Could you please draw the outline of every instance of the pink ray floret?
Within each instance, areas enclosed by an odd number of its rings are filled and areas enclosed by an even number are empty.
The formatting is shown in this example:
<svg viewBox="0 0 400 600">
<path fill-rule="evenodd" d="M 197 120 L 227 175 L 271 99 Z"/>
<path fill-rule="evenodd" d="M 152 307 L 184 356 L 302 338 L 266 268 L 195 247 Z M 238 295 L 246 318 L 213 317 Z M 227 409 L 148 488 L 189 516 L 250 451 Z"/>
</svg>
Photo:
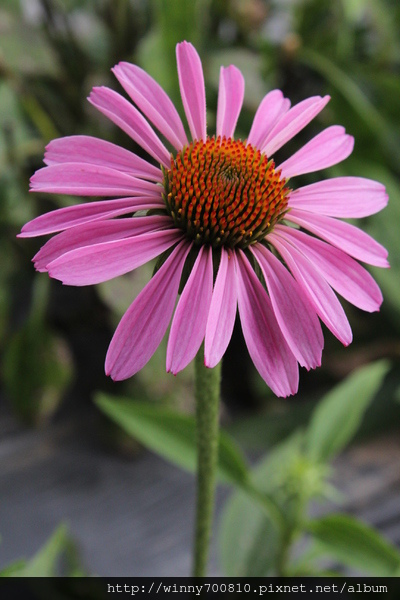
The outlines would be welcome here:
<svg viewBox="0 0 400 600">
<path fill-rule="evenodd" d="M 165 369 L 175 374 L 184 369 L 204 345 L 204 364 L 213 369 L 225 354 L 238 316 L 248 351 L 257 371 L 277 396 L 287 396 L 298 391 L 299 365 L 311 370 L 321 364 L 324 343 L 321 322 L 346 346 L 352 341 L 352 330 L 337 294 L 364 311 L 379 311 L 383 296 L 372 276 L 361 263 L 388 268 L 386 249 L 359 228 L 340 219 L 368 217 L 384 208 L 388 200 L 384 185 L 366 178 L 345 176 L 321 180 L 298 188 L 295 177 L 327 169 L 346 159 L 353 152 L 354 139 L 338 124 L 325 128 L 277 167 L 272 156 L 316 118 L 329 101 L 329 96 L 307 98 L 292 107 L 279 89 L 268 92 L 257 110 L 246 141 L 234 138 L 243 103 L 245 84 L 242 73 L 233 64 L 220 69 L 215 136 L 207 135 L 205 86 L 201 60 L 192 44 L 182 41 L 176 49 L 178 80 L 190 137 L 171 99 L 154 79 L 138 66 L 122 61 L 112 70 L 131 100 L 106 87 L 94 87 L 88 100 L 148 154 L 147 159 L 112 143 L 83 134 L 52 140 L 45 149 L 45 166 L 30 179 L 32 192 L 98 197 L 93 201 L 78 203 L 37 217 L 22 227 L 20 238 L 54 234 L 33 257 L 35 268 L 69 285 L 81 286 L 99 283 L 125 274 L 158 257 L 159 263 L 154 275 L 126 311 L 113 336 L 106 357 L 105 372 L 117 381 L 136 374 L 151 358 L 170 326 Z"/>
</svg>

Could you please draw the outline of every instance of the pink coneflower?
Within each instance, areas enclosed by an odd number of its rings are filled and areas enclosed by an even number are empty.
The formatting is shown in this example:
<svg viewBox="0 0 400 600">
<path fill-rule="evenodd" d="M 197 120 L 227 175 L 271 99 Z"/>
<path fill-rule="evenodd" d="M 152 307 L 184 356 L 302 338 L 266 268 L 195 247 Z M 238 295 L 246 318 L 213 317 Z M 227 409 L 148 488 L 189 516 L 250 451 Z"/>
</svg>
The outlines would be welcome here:
<svg viewBox="0 0 400 600">
<path fill-rule="evenodd" d="M 177 111 L 163 89 L 140 67 L 122 61 L 112 71 L 137 107 L 107 87 L 95 87 L 88 100 L 126 133 L 156 161 L 157 167 L 117 145 L 88 136 L 72 136 L 51 141 L 45 152 L 46 167 L 36 172 L 31 181 L 32 191 L 115 198 L 63 208 L 41 216 L 25 225 L 20 235 L 26 238 L 63 231 L 48 241 L 34 257 L 35 267 L 66 284 L 79 286 L 99 283 L 130 271 L 157 257 L 163 256 L 154 275 L 125 313 L 112 339 L 105 362 L 106 373 L 116 380 L 126 379 L 141 369 L 155 352 L 172 320 L 167 349 L 166 368 L 175 374 L 189 364 L 204 341 L 204 365 L 212 368 L 221 360 L 229 342 L 238 308 L 244 339 L 257 370 L 276 395 L 286 396 L 298 390 L 298 364 L 309 369 L 320 365 L 323 341 L 320 319 L 345 346 L 352 341 L 352 330 L 335 292 L 365 311 L 378 311 L 382 298 L 378 285 L 358 261 L 387 268 L 387 250 L 357 228 L 337 218 L 365 217 L 381 210 L 388 203 L 384 186 L 372 180 L 355 177 L 338 177 L 295 189 L 292 178 L 337 164 L 351 155 L 354 140 L 339 126 L 328 127 L 277 167 L 271 156 L 302 129 L 325 107 L 330 97 L 311 97 L 290 108 L 290 103 L 278 89 L 267 94 L 258 108 L 247 141 L 233 138 L 244 95 L 244 77 L 234 65 L 220 70 L 216 137 L 207 136 L 204 78 L 200 59 L 193 45 L 183 42 L 177 45 L 177 62 L 181 96 L 192 139 L 188 137 Z M 184 288 L 175 309 L 180 286 Z M 162 134 L 164 143 L 149 122 Z"/>
</svg>

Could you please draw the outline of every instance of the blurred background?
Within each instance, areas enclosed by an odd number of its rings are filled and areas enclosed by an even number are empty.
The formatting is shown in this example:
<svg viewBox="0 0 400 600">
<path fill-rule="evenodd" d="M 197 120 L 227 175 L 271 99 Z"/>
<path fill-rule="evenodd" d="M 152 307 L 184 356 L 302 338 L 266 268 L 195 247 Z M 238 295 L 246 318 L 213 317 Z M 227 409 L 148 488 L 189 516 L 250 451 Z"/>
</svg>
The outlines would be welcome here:
<svg viewBox="0 0 400 600">
<path fill-rule="evenodd" d="M 400 490 L 400 479 L 392 474 L 399 461 L 400 257 L 398 234 L 400 219 L 400 3 L 391 0 L 0 0 L 0 343 L 1 359 L 0 458 L 1 462 L 0 567 L 21 556 L 30 556 L 41 546 L 60 521 L 66 522 L 90 572 L 105 575 L 186 575 L 189 569 L 194 490 L 193 478 L 145 452 L 138 443 L 106 419 L 93 404 L 93 396 L 101 391 L 192 411 L 192 367 L 175 378 L 165 373 L 165 344 L 139 374 L 126 382 L 115 384 L 104 376 L 104 358 L 117 322 L 151 275 L 149 268 L 88 289 L 68 287 L 34 271 L 31 261 L 43 240 L 15 238 L 23 224 L 43 212 L 73 203 L 75 198 L 28 193 L 29 178 L 41 165 L 45 145 L 53 138 L 75 134 L 96 135 L 141 153 L 132 141 L 93 109 L 86 99 L 93 85 L 106 85 L 120 91 L 109 69 L 121 59 L 139 64 L 165 88 L 182 114 L 175 60 L 175 43 L 184 39 L 194 43 L 201 56 L 205 73 L 209 131 L 214 130 L 220 65 L 234 64 L 242 70 L 247 85 L 236 135 L 245 139 L 260 100 L 270 89 L 279 88 L 295 103 L 311 95 L 332 95 L 327 108 L 286 147 L 290 154 L 325 126 L 343 124 L 356 141 L 353 156 L 323 175 L 357 175 L 375 179 L 386 185 L 391 200 L 384 212 L 356 223 L 389 249 L 390 270 L 370 269 L 385 295 L 381 312 L 369 315 L 344 302 L 354 335 L 353 345 L 346 349 L 326 330 L 322 368 L 302 373 L 298 396 L 278 402 L 260 379 L 249 358 L 238 327 L 235 332 L 223 365 L 223 423 L 251 457 L 266 451 L 296 427 L 306 423 L 317 399 L 358 367 L 383 358 L 390 359 L 391 369 L 369 408 L 359 430 L 360 446 L 338 466 L 341 480 L 363 486 L 369 473 L 390 503 L 381 529 L 396 542 L 400 542 L 400 511 L 392 496 Z M 220 572 L 214 547 L 212 575 Z M 222 507 L 228 491 L 221 489 L 218 502 Z M 302 177 L 302 183 L 313 182 L 313 175 Z M 376 510 L 369 520 L 379 524 Z"/>
</svg>

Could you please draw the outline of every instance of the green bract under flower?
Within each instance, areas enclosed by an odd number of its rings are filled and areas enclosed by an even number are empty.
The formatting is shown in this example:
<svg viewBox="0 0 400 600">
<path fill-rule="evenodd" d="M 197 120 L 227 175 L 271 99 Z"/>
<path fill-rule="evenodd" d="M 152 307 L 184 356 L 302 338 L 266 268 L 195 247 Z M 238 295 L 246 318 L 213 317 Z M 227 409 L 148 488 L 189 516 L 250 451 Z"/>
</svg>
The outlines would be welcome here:
<svg viewBox="0 0 400 600">
<path fill-rule="evenodd" d="M 208 244 L 214 247 L 220 246 L 245 248 L 263 238 L 284 215 L 287 210 L 289 188 L 285 187 L 286 180 L 281 176 L 281 171 L 275 171 L 275 163 L 250 144 L 245 145 L 242 141 L 230 138 L 212 137 L 205 140 L 197 140 L 184 147 L 176 156 L 171 155 L 171 168 L 164 170 L 165 201 L 168 211 L 177 227 L 181 229 L 198 244 Z"/>
</svg>

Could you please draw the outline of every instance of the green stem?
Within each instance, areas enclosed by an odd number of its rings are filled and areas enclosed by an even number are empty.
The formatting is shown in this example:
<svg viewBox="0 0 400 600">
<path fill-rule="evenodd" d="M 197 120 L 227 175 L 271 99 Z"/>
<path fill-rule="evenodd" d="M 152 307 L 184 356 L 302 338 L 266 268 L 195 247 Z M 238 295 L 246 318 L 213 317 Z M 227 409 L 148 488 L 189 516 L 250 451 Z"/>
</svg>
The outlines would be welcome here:
<svg viewBox="0 0 400 600">
<path fill-rule="evenodd" d="M 219 408 L 221 363 L 212 369 L 206 368 L 204 364 L 204 349 L 202 345 L 195 359 L 195 389 L 198 457 L 197 462 L 197 496 L 193 577 L 205 577 L 207 567 L 213 517 L 218 453 L 219 427 Z"/>
</svg>

